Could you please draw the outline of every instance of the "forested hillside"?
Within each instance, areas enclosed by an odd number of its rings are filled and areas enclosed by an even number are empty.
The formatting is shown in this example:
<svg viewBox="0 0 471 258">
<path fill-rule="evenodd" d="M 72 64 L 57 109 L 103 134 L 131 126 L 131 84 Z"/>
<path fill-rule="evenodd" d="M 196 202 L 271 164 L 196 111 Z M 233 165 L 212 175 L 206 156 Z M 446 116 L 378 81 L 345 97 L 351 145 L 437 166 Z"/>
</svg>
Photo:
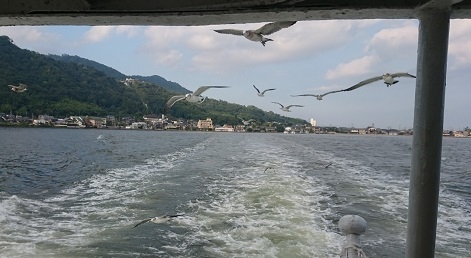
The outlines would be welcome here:
<svg viewBox="0 0 471 258">
<path fill-rule="evenodd" d="M 126 84 L 121 81 L 126 77 L 114 69 L 83 58 L 66 56 L 68 60 L 64 62 L 61 58 L 40 54 L 30 50 L 20 49 L 8 36 L 0 36 L 0 86 L 0 108 L 0 112 L 28 116 L 46 114 L 58 117 L 64 117 L 74 115 L 105 116 L 109 115 L 120 116 L 133 116 L 140 120 L 144 114 L 161 114 L 165 103 L 171 96 L 177 94 L 158 85 L 159 81 L 167 81 L 161 77 L 153 75 L 149 82 L 139 80 Z M 273 121 L 287 123 L 305 123 L 304 120 L 285 117 L 271 112 L 267 112 L 252 106 L 247 107 L 222 101 L 208 99 L 200 105 L 180 101 L 171 108 L 168 115 L 178 118 L 193 119 L 204 119 L 210 116 L 216 124 L 237 124 L 243 119 L 254 119 L 260 122 Z M 17 85 L 23 83 L 29 85 L 28 90 L 22 93 L 15 93 L 10 91 L 9 84 Z"/>
<path fill-rule="evenodd" d="M 114 78 L 121 80 L 128 78 L 134 78 L 146 82 L 153 83 L 162 87 L 170 91 L 181 93 L 189 93 L 190 91 L 179 84 L 174 82 L 168 81 L 164 78 L 157 75 L 148 76 L 134 75 L 126 75 L 112 68 L 97 62 L 90 60 L 77 56 L 72 56 L 64 54 L 65 55 L 47 55 L 56 60 L 80 64 L 91 67 L 103 72 L 107 75 Z"/>
</svg>

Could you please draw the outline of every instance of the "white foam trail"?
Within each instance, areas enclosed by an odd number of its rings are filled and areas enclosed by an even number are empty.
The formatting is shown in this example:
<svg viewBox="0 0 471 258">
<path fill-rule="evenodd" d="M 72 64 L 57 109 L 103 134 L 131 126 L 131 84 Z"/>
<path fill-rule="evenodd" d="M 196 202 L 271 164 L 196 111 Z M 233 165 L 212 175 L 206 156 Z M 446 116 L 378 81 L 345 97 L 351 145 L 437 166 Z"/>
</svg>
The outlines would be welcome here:
<svg viewBox="0 0 471 258">
<path fill-rule="evenodd" d="M 101 234 L 107 230 L 130 226 L 137 220 L 136 215 L 128 206 L 145 202 L 148 193 L 155 196 L 159 184 L 169 184 L 161 178 L 172 177 L 166 172 L 196 152 L 206 147 L 206 143 L 202 143 L 191 148 L 187 148 L 147 160 L 145 164 L 127 168 L 121 168 L 109 170 L 78 183 L 73 187 L 64 190 L 58 195 L 48 198 L 43 201 L 21 198 L 14 196 L 3 198 L 0 204 L 0 221 L 3 225 L 0 231 L 0 239 L 2 255 L 9 257 L 25 256 L 44 257 L 51 257 L 48 253 L 46 246 L 54 246 L 53 250 L 58 253 L 64 252 L 74 253 L 70 250 L 78 249 L 99 239 Z"/>
<path fill-rule="evenodd" d="M 253 256 L 278 257 L 338 257 L 343 237 L 327 228 L 331 222 L 325 220 L 325 216 L 331 215 L 331 210 L 319 204 L 324 200 L 329 198 L 324 193 L 329 192 L 329 188 L 321 182 L 312 177 L 306 177 L 298 160 L 283 155 L 284 150 L 258 144 L 245 146 L 245 154 L 239 153 L 232 158 L 240 161 L 241 167 L 224 168 L 219 178 L 214 179 L 208 187 L 208 198 L 190 204 L 197 210 L 195 216 L 186 218 L 189 227 L 193 227 L 193 241 L 202 241 L 208 256 L 226 257 Z M 264 173 L 264 168 L 268 165 L 274 167 L 274 171 L 268 171 Z"/>
</svg>

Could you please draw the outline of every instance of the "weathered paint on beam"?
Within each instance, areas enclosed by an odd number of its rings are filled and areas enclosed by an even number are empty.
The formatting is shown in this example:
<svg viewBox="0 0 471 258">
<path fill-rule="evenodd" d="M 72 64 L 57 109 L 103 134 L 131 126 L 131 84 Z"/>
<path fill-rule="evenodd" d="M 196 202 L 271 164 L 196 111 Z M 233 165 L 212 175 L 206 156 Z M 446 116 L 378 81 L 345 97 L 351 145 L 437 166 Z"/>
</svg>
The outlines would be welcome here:
<svg viewBox="0 0 471 258">
<path fill-rule="evenodd" d="M 17 25 L 156 25 L 179 26 L 191 26 L 224 24 L 267 22 L 291 20 L 301 21 L 302 20 L 339 20 L 362 19 L 414 19 L 416 15 L 414 10 L 387 10 L 383 9 L 373 10 L 318 10 L 314 11 L 294 10 L 284 10 L 257 12 L 245 11 L 240 11 L 235 13 L 225 11 L 178 13 L 97 13 L 89 14 L 77 13 L 33 14 L 13 16 L 0 16 L 0 26 Z"/>
<path fill-rule="evenodd" d="M 409 196 L 408 217 L 406 251 L 406 258 L 434 258 L 438 209 L 443 123 L 448 45 L 450 18 L 450 7 L 444 7 L 440 8 L 426 8 L 421 11 L 419 17 L 420 22 L 418 47 L 416 91 L 414 117 L 414 132 L 412 144 L 412 154 Z"/>
<path fill-rule="evenodd" d="M 452 18 L 471 18 L 471 1 L 447 0 L 434 0 L 430 1 L 416 0 L 407 1 L 399 0 L 393 0 L 385 2 L 380 1 L 341 0 L 337 1 L 327 0 L 318 1 L 280 0 L 170 0 L 151 1 L 141 0 L 31 0 L 0 0 L 0 26 L 11 25 L 158 25 L 181 26 L 264 22 L 288 20 L 338 20 L 361 19 L 416 19 L 420 7 L 439 4 L 445 1 L 458 4 L 453 5 Z"/>
</svg>

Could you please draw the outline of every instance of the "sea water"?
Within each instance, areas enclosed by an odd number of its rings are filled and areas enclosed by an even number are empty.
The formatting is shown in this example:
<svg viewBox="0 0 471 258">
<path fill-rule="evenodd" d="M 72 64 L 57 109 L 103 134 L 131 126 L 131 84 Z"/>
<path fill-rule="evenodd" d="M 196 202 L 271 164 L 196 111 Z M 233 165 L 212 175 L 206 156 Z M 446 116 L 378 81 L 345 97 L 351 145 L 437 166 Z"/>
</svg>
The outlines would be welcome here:
<svg viewBox="0 0 471 258">
<path fill-rule="evenodd" d="M 338 229 L 337 222 L 343 215 L 354 214 L 362 216 L 369 224 L 362 238 L 363 249 L 368 257 L 404 257 L 412 138 L 408 136 L 307 135 L 248 133 L 182 132 L 127 130 L 0 128 L 0 257 L 339 257 L 345 238 Z M 471 139 L 443 138 L 439 214 L 437 230 L 436 257 L 471 257 Z M 167 214 L 184 214 L 164 224 L 146 223 L 134 228 L 143 219 Z"/>
</svg>

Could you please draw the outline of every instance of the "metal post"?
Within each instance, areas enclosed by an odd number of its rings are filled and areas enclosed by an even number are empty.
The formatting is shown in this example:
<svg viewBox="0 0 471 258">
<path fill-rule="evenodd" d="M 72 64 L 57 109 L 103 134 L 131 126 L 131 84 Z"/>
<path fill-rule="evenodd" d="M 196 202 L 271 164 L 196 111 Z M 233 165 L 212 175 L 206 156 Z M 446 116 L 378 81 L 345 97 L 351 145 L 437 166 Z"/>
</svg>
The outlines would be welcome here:
<svg viewBox="0 0 471 258">
<path fill-rule="evenodd" d="M 450 6 L 443 7 L 434 7 L 420 10 L 419 15 L 420 24 L 419 29 L 417 65 L 417 78 L 416 85 L 412 153 L 410 180 L 407 233 L 406 258 L 434 258 L 435 248 L 439 190 L 441 156 L 445 90 L 450 14 Z"/>
<path fill-rule="evenodd" d="M 341 253 L 340 258 L 366 258 L 366 256 L 362 249 L 360 236 L 366 231 L 367 224 L 365 220 L 361 217 L 357 215 L 346 215 L 339 219 L 338 224 L 339 228 L 346 236 L 346 242 L 343 248 Z"/>
</svg>

